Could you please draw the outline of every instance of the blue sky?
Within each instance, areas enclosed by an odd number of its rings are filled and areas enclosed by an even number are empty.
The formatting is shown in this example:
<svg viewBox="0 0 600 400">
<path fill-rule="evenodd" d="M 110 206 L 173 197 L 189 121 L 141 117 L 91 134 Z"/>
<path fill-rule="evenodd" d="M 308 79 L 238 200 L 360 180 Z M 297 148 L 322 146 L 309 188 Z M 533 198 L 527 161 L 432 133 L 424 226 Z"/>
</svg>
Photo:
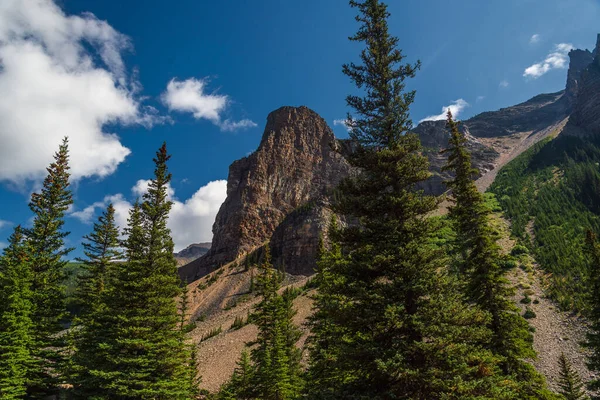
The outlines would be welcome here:
<svg viewBox="0 0 600 400">
<path fill-rule="evenodd" d="M 346 116 L 345 96 L 354 89 L 341 70 L 342 63 L 356 59 L 360 47 L 346 39 L 356 31 L 354 13 L 345 0 L 308 0 L 297 2 L 276 0 L 168 1 L 43 0 L 6 0 L 0 10 L 0 165 L 0 242 L 4 242 L 15 223 L 27 223 L 31 216 L 27 207 L 28 196 L 38 185 L 44 167 L 62 135 L 68 134 L 72 141 L 75 205 L 67 221 L 71 244 L 77 246 L 93 220 L 109 200 L 119 203 L 123 222 L 128 205 L 143 189 L 143 180 L 151 177 L 153 153 L 165 139 L 172 154 L 173 196 L 176 203 L 171 226 L 178 249 L 192 242 L 210 240 L 210 226 L 223 198 L 229 163 L 252 152 L 260 141 L 267 113 L 283 105 L 306 105 L 321 114 L 340 138 L 346 135 L 344 127 L 333 122 Z M 569 47 L 594 49 L 600 14 L 599 0 L 461 0 L 452 2 L 433 0 L 390 0 L 391 28 L 409 61 L 422 60 L 422 68 L 408 86 L 418 91 L 411 113 L 415 122 L 440 113 L 445 105 L 458 104 L 461 119 L 524 101 L 537 94 L 562 90 L 566 77 L 564 59 Z"/>
</svg>

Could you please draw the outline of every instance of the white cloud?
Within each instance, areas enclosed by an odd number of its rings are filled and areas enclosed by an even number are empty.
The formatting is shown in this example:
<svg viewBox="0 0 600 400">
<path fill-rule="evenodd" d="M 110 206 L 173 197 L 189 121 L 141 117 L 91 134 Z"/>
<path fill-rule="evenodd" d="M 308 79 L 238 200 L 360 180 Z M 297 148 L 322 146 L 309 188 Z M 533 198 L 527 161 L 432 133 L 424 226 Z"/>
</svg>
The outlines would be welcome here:
<svg viewBox="0 0 600 400">
<path fill-rule="evenodd" d="M 170 186 L 168 192 L 173 205 L 169 217 L 168 227 L 170 227 L 177 252 L 192 243 L 212 241 L 212 227 L 217 213 L 226 196 L 227 181 L 223 180 L 209 182 L 198 190 L 188 200 L 180 201 L 175 196 L 175 192 Z M 132 205 L 122 194 L 107 196 L 101 201 L 95 203 L 79 211 L 74 212 L 70 215 L 87 224 L 91 224 L 96 216 L 98 209 L 103 209 L 111 202 L 115 208 L 115 215 L 116 223 L 122 228 L 126 227 L 128 215 Z M 132 189 L 132 193 L 137 197 L 141 197 L 147 190 L 149 180 L 138 180 Z"/>
<path fill-rule="evenodd" d="M 419 123 L 426 121 L 434 121 L 445 120 L 447 117 L 447 112 L 449 108 L 455 118 L 457 118 L 462 111 L 467 107 L 469 107 L 469 103 L 462 99 L 458 99 L 454 101 L 450 105 L 442 107 L 442 110 L 440 114 L 434 115 L 429 116 L 420 120 Z"/>
<path fill-rule="evenodd" d="M 207 119 L 217 126 L 223 131 L 233 131 L 255 127 L 258 125 L 249 119 L 245 119 L 238 121 L 233 121 L 229 119 L 223 120 L 223 115 L 227 109 L 231 102 L 228 95 L 213 94 L 206 93 L 207 79 L 199 79 L 191 78 L 183 81 L 179 81 L 173 78 L 168 84 L 166 90 L 162 95 L 162 99 L 164 103 L 170 111 L 188 112 L 192 113 L 195 119 Z"/>
<path fill-rule="evenodd" d="M 552 52 L 549 53 L 543 61 L 532 65 L 526 68 L 523 74 L 524 77 L 528 78 L 537 79 L 553 69 L 563 69 L 568 67 L 568 52 L 574 48 L 572 44 L 566 43 L 560 43 L 555 46 Z"/>
<path fill-rule="evenodd" d="M 499 87 L 502 88 L 508 88 L 509 86 L 509 82 L 505 79 L 501 81 L 500 80 Z"/>
<path fill-rule="evenodd" d="M 481 96 L 477 96 L 476 101 L 476 103 L 478 103 L 482 102 L 485 98 L 485 96 L 479 95 Z"/>
<path fill-rule="evenodd" d="M 28 181 L 37 181 L 45 175 L 45 169 L 63 137 L 68 136 L 70 140 L 71 173 L 74 180 L 92 176 L 104 177 L 111 174 L 130 152 L 107 126 L 115 124 L 152 124 L 154 115 L 141 106 L 136 95 L 140 85 L 128 78 L 121 54 L 132 47 L 129 38 L 88 12 L 79 16 L 67 15 L 51 0 L 3 0 L 0 4 L 0 143 L 0 181 L 6 181 L 21 186 Z"/>
<path fill-rule="evenodd" d="M 530 39 L 529 42 L 531 44 L 535 44 L 539 42 L 541 38 L 542 37 L 538 34 L 533 34 Z"/>
<path fill-rule="evenodd" d="M 8 226 L 10 226 L 13 224 L 9 221 L 4 220 L 0 220 L 0 229 L 2 229 Z"/>
<path fill-rule="evenodd" d="M 351 129 L 348 119 L 335 119 L 333 122 L 334 126 L 342 126 L 349 132 Z"/>
<path fill-rule="evenodd" d="M 142 201 L 142 196 L 147 192 L 149 183 L 150 183 L 150 180 L 139 179 L 136 183 L 132 189 L 132 193 Z M 175 192 L 173 188 L 169 184 L 167 187 L 167 198 L 170 200 L 174 198 Z"/>
</svg>

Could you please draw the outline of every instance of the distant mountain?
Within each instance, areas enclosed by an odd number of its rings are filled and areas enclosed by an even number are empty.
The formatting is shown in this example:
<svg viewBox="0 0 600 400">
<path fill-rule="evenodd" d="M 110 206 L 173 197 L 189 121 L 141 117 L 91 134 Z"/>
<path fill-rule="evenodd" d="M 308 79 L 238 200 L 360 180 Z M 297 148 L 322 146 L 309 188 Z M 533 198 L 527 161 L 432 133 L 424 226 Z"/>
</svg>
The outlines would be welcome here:
<svg viewBox="0 0 600 400">
<path fill-rule="evenodd" d="M 213 226 L 213 242 L 207 253 L 179 269 L 181 277 L 190 281 L 204 276 L 224 264 L 257 251 L 269 242 L 275 265 L 296 276 L 313 274 L 318 244 L 332 215 L 329 204 L 337 182 L 354 172 L 343 156 L 353 150 L 350 141 L 336 139 L 328 124 L 315 112 L 306 107 L 283 107 L 269 114 L 261 142 L 256 152 L 231 164 L 228 178 L 227 197 L 220 209 Z M 556 93 L 539 95 L 523 103 L 495 111 L 482 113 L 462 122 L 461 127 L 467 136 L 474 163 L 480 172 L 478 187 L 483 191 L 493 182 L 499 169 L 534 144 L 549 136 L 559 134 L 568 124 L 573 132 L 586 132 L 600 126 L 600 71 L 589 66 L 597 62 L 596 51 L 575 50 L 570 52 L 570 63 L 565 90 Z M 447 160 L 439 152 L 448 145 L 448 136 L 444 121 L 425 121 L 413 129 L 420 138 L 431 164 L 432 177 L 421 186 L 426 192 L 437 194 L 445 193 L 444 181 L 450 177 L 440 170 Z"/>
<path fill-rule="evenodd" d="M 177 253 L 174 254 L 179 266 L 187 264 L 197 259 L 203 255 L 207 253 L 211 246 L 211 242 L 205 242 L 203 243 L 191 244 L 186 248 Z"/>
</svg>

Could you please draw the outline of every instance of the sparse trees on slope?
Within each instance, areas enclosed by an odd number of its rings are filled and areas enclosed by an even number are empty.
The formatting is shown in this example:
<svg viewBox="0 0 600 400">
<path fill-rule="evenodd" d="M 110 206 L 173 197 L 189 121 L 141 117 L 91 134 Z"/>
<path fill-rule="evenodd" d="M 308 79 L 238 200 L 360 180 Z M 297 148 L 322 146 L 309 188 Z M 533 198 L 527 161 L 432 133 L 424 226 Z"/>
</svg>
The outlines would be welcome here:
<svg viewBox="0 0 600 400">
<path fill-rule="evenodd" d="M 43 367 L 33 370 L 28 379 L 28 394 L 34 398 L 44 398 L 57 393 L 65 357 L 64 335 L 57 334 L 65 328 L 60 324 L 66 313 L 65 300 L 65 256 L 73 249 L 65 247 L 65 239 L 70 232 L 63 231 L 65 213 L 73 202 L 69 187 L 68 140 L 65 138 L 54 156 L 54 161 L 47 169 L 48 174 L 39 193 L 32 194 L 29 206 L 34 214 L 33 227 L 25 231 L 28 253 L 28 260 L 31 264 L 33 275 L 32 285 L 33 299 L 33 311 L 32 315 L 34 344 L 33 353 Z"/>
<path fill-rule="evenodd" d="M 25 398 L 28 372 L 36 364 L 31 352 L 33 342 L 32 333 L 33 324 L 31 317 L 33 304 L 31 286 L 33 277 L 28 259 L 28 255 L 22 229 L 18 225 L 10 238 L 8 246 L 0 259 L 0 398 L 8 400 Z"/>
<path fill-rule="evenodd" d="M 558 384 L 560 388 L 559 393 L 563 396 L 565 400 L 584 400 L 588 398 L 584 390 L 584 385 L 576 371 L 574 371 L 571 364 L 562 352 L 558 360 L 560 371 L 559 380 Z"/>
<path fill-rule="evenodd" d="M 319 267 L 319 293 L 315 300 L 316 313 L 311 322 L 313 333 L 309 377 L 322 376 L 307 387 L 311 398 L 373 399 L 404 398 L 411 399 L 510 398 L 510 390 L 498 380 L 497 359 L 478 345 L 489 337 L 487 314 L 467 304 L 449 275 L 444 255 L 433 249 L 429 242 L 434 226 L 427 216 L 438 206 L 439 199 L 416 190 L 416 185 L 429 177 L 427 158 L 422 153 L 418 137 L 412 133 L 408 110 L 415 92 L 405 92 L 405 79 L 413 76 L 418 65 L 402 64 L 404 57 L 397 47 L 398 40 L 389 35 L 387 21 L 389 15 L 386 6 L 377 0 L 349 2 L 360 11 L 357 19 L 362 25 L 352 40 L 366 43 L 361 55 L 362 65 L 346 64 L 343 71 L 366 93 L 364 97 L 348 96 L 347 103 L 356 111 L 356 118 L 349 116 L 350 134 L 358 147 L 348 159 L 353 166 L 361 169 L 363 173 L 341 182 L 339 199 L 334 206 L 337 212 L 359 222 L 331 235 L 335 244 L 332 252 L 323 257 Z"/>
<path fill-rule="evenodd" d="M 465 280 L 469 298 L 483 310 L 492 315 L 488 326 L 493 334 L 490 342 L 486 347 L 502 357 L 502 366 L 505 374 L 514 376 L 522 385 L 522 396 L 542 396 L 547 395 L 543 379 L 524 358 L 534 358 L 536 354 L 532 346 L 533 339 L 527 321 L 518 314 L 518 309 L 510 299 L 513 292 L 502 268 L 500 248 L 495 239 L 496 235 L 490 224 L 491 212 L 485 204 L 483 196 L 476 187 L 473 178 L 477 171 L 472 166 L 470 153 L 466 147 L 467 140 L 464 134 L 460 132 L 458 123 L 454 120 L 449 110 L 447 116 L 447 125 L 450 132 L 449 147 L 444 152 L 448 154 L 448 163 L 443 169 L 454 173 L 454 178 L 446 183 L 451 190 L 453 205 L 449 207 L 449 215 L 456 228 L 458 248 L 463 259 L 459 261 L 461 278 Z"/>
<path fill-rule="evenodd" d="M 143 197 L 143 204 L 136 203 L 131 211 L 126 232 L 128 236 L 124 244 L 127 262 L 114 264 L 102 296 L 106 308 L 98 320 L 104 333 L 104 341 L 101 347 L 100 360 L 90 373 L 96 379 L 97 387 L 91 388 L 99 399 L 190 399 L 195 395 L 190 388 L 190 379 L 193 363 L 190 350 L 181 330 L 176 300 L 181 291 L 180 284 L 173 255 L 173 242 L 166 224 L 172 203 L 168 198 L 168 187 L 171 177 L 167 169 L 167 162 L 170 157 L 167 153 L 166 145 L 162 145 L 155 158 L 155 175 Z"/>
<path fill-rule="evenodd" d="M 238 366 L 229 382 L 223 386 L 219 394 L 220 399 L 234 399 L 289 400 L 299 398 L 302 390 L 301 368 L 300 363 L 301 351 L 295 346 L 300 337 L 300 331 L 293 323 L 293 318 L 296 312 L 293 308 L 293 299 L 289 291 L 279 295 L 281 275 L 271 264 L 269 245 L 267 244 L 263 263 L 260 267 L 261 273 L 257 280 L 257 287 L 262 299 L 256 307 L 252 318 L 258 329 L 258 335 L 249 360 L 246 352 L 242 353 Z"/>
</svg>

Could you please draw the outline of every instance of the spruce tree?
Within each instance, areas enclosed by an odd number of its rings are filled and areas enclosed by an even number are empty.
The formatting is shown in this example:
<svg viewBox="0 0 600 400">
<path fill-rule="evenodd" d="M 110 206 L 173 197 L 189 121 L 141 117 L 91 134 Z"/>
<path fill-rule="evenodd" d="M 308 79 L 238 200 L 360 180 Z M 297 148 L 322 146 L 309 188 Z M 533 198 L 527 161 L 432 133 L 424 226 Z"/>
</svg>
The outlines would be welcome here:
<svg viewBox="0 0 600 400">
<path fill-rule="evenodd" d="M 249 400 L 254 398 L 254 369 L 251 363 L 248 352 L 244 350 L 241 355 L 233 374 L 229 381 L 220 389 L 218 397 L 219 400 Z"/>
<path fill-rule="evenodd" d="M 293 322 L 293 318 L 296 313 L 291 296 L 279 294 L 281 278 L 280 272 L 274 269 L 271 263 L 269 244 L 266 244 L 264 262 L 261 265 L 261 274 L 257 280 L 257 287 L 262 299 L 255 309 L 253 319 L 258 328 L 257 346 L 251 351 L 251 358 L 255 368 L 253 378 L 254 390 L 257 398 L 268 400 L 285 400 L 298 398 L 302 388 L 300 360 L 301 353 L 296 344 L 300 337 L 300 332 Z"/>
<path fill-rule="evenodd" d="M 0 398 L 8 400 L 25 398 L 28 372 L 33 368 L 36 362 L 31 352 L 33 342 L 32 331 L 33 323 L 31 319 L 33 294 L 31 287 L 33 278 L 22 228 L 17 226 L 10 238 L 8 247 L 4 249 L 3 255 L 0 259 Z"/>
<path fill-rule="evenodd" d="M 460 263 L 462 276 L 467 282 L 467 291 L 471 300 L 492 316 L 488 327 L 494 332 L 488 347 L 496 354 L 502 357 L 502 367 L 505 374 L 512 375 L 523 384 L 523 396 L 547 394 L 543 378 L 523 359 L 537 356 L 532 346 L 533 340 L 528 323 L 518 312 L 518 308 L 510 299 L 514 291 L 510 286 L 501 265 L 500 247 L 496 242 L 496 235 L 491 225 L 491 212 L 486 205 L 482 194 L 478 191 L 473 179 L 477 171 L 472 166 L 470 153 L 466 147 L 467 139 L 459 129 L 459 125 L 448 110 L 447 119 L 447 126 L 450 132 L 449 148 L 444 151 L 448 156 L 448 162 L 444 170 L 454 172 L 454 178 L 446 182 L 452 193 L 451 200 L 454 204 L 449 207 L 449 216 L 454 223 L 457 234 L 457 246 L 463 258 Z"/>
<path fill-rule="evenodd" d="M 600 249 L 595 235 L 592 231 L 588 231 L 586 239 L 587 245 L 587 251 L 590 261 L 590 267 L 588 275 L 590 280 L 590 288 L 588 296 L 588 302 L 590 306 L 590 311 L 588 315 L 589 328 L 584 345 L 589 349 L 589 353 L 587 363 L 588 368 L 593 372 L 600 373 Z M 600 379 L 596 378 L 591 380 L 588 384 L 588 388 L 593 391 L 595 395 L 591 397 L 595 399 L 600 399 L 600 395 L 596 395 L 600 390 Z"/>
<path fill-rule="evenodd" d="M 172 203 L 168 198 L 167 192 L 171 176 L 167 168 L 169 157 L 164 143 L 155 157 L 155 173 L 141 204 L 136 203 L 131 211 L 126 232 L 128 236 L 124 243 L 126 254 L 126 262 L 115 264 L 111 269 L 102 298 L 106 309 L 98 319 L 100 327 L 104 333 L 104 341 L 100 349 L 99 360 L 90 373 L 96 380 L 96 387 L 88 388 L 99 399 L 189 399 L 195 396 L 190 387 L 191 370 L 194 366 L 190 351 L 180 327 L 180 318 L 178 314 L 177 299 L 181 292 L 176 263 L 173 254 L 173 243 L 167 224 L 168 216 Z"/>
<path fill-rule="evenodd" d="M 123 254 L 120 249 L 119 230 L 115 223 L 115 210 L 112 204 L 109 204 L 106 210 L 94 224 L 92 233 L 84 237 L 83 249 L 86 257 L 77 259 L 82 263 L 82 272 L 78 275 L 75 300 L 79 308 L 79 313 L 70 332 L 70 337 L 74 347 L 69 369 L 70 380 L 73 385 L 73 397 L 86 399 L 94 396 L 94 391 L 88 389 L 96 387 L 96 378 L 88 372 L 98 363 L 98 355 L 102 353 L 101 348 L 104 338 L 103 328 L 100 323 L 106 307 L 102 297 L 107 283 L 109 271 L 112 266 L 123 259 Z"/>
<path fill-rule="evenodd" d="M 69 187 L 68 140 L 65 138 L 54 156 L 54 161 L 47 169 L 48 174 L 39 193 L 32 194 L 29 206 L 34 215 L 33 227 L 25 231 L 29 261 L 32 267 L 33 277 L 32 284 L 33 300 L 33 310 L 32 314 L 34 343 L 33 352 L 41 367 L 33 370 L 28 378 L 28 393 L 31 398 L 43 398 L 57 394 L 65 359 L 65 336 L 57 334 L 65 328 L 61 323 L 66 315 L 65 296 L 65 267 L 67 263 L 64 258 L 72 249 L 65 246 L 65 239 L 70 232 L 63 231 L 65 213 L 73 202 Z"/>
<path fill-rule="evenodd" d="M 559 393 L 563 396 L 565 400 L 584 400 L 588 398 L 584 390 L 584 385 L 576 371 L 574 371 L 571 364 L 562 352 L 559 358 L 559 369 L 560 367 L 558 385 L 560 389 Z"/>
<path fill-rule="evenodd" d="M 435 227 L 428 216 L 438 205 L 440 199 L 417 190 L 416 185 L 429 177 L 427 158 L 422 153 L 418 137 L 409 131 L 412 126 L 408 112 L 415 95 L 414 91 L 405 92 L 405 79 L 413 77 L 419 65 L 403 64 L 404 56 L 397 46 L 398 39 L 389 35 L 387 21 L 389 14 L 385 5 L 378 0 L 350 1 L 360 11 L 357 20 L 362 25 L 352 40 L 366 43 L 359 66 L 353 63 L 344 66 L 344 72 L 366 95 L 348 95 L 347 102 L 357 115 L 348 119 L 356 149 L 348 159 L 350 164 L 363 172 L 343 181 L 338 188 L 340 195 L 333 209 L 356 223 L 342 229 L 332 236 L 335 253 L 324 257 L 319 268 L 319 293 L 315 303 L 317 311 L 312 321 L 311 378 L 321 374 L 320 384 L 307 385 L 312 398 L 374 399 L 405 398 L 415 399 L 486 398 L 510 398 L 510 390 L 498 378 L 497 358 L 478 345 L 489 336 L 487 315 L 468 304 L 449 275 L 444 255 L 432 248 L 429 241 Z"/>
</svg>

